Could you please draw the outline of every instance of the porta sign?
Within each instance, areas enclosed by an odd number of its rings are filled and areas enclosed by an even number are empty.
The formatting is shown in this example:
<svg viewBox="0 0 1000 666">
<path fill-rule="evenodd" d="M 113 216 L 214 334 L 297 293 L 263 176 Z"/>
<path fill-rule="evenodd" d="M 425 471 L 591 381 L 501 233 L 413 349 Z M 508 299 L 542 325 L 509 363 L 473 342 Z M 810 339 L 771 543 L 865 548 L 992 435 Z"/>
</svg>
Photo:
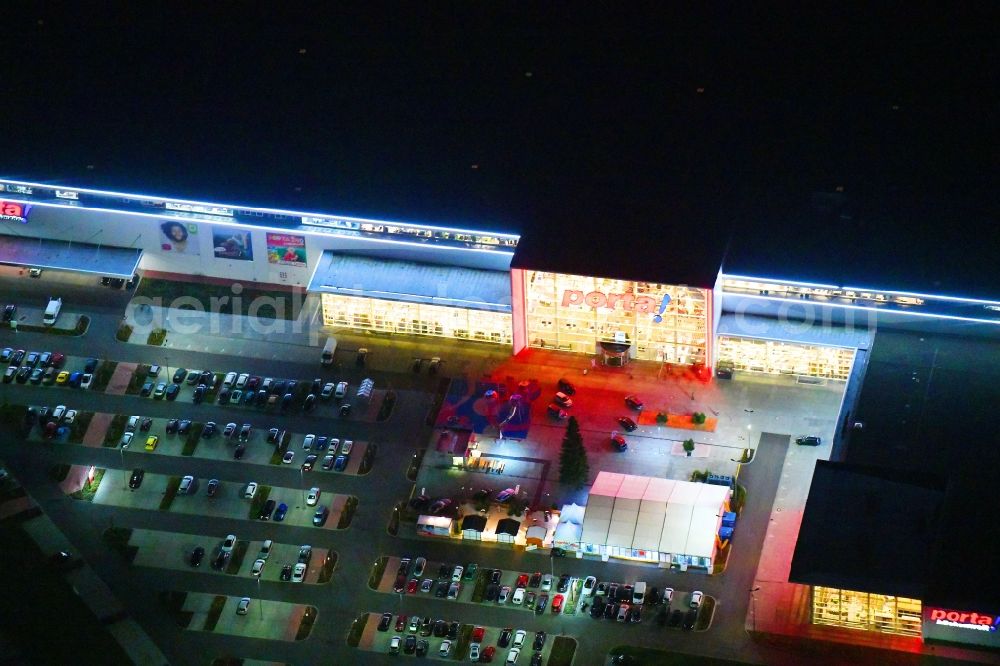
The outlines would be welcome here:
<svg viewBox="0 0 1000 666">
<path fill-rule="evenodd" d="M 665 295 L 660 298 L 642 295 L 638 296 L 630 293 L 619 294 L 596 291 L 585 293 L 581 290 L 564 290 L 561 306 L 566 307 L 577 305 L 583 305 L 593 309 L 602 308 L 613 309 L 620 307 L 627 312 L 633 312 L 654 314 L 653 320 L 657 323 L 662 321 L 662 315 L 671 299 L 669 295 Z"/>
<path fill-rule="evenodd" d="M 930 613 L 930 619 L 934 624 L 980 631 L 995 632 L 1000 624 L 1000 616 L 987 615 L 974 612 L 964 612 L 935 608 L 931 608 Z"/>
<path fill-rule="evenodd" d="M 21 203 L 5 201 L 0 201 L 0 220 L 5 221 L 14 221 L 24 223 L 26 222 L 27 206 Z"/>
</svg>

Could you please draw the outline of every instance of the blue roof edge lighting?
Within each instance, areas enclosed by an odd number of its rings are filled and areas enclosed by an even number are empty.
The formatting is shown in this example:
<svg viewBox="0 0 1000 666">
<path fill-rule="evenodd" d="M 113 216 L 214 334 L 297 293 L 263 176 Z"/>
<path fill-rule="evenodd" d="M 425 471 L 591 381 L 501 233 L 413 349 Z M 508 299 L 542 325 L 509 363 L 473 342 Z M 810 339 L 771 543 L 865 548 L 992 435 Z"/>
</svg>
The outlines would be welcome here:
<svg viewBox="0 0 1000 666">
<path fill-rule="evenodd" d="M 297 217 L 335 218 L 348 221 L 404 227 L 412 227 L 449 233 L 470 234 L 485 236 L 492 236 L 516 242 L 520 240 L 520 235 L 513 233 L 440 226 L 420 223 L 404 222 L 317 212 L 291 210 L 250 205 L 200 201 L 176 198 L 168 196 L 103 190 L 59 184 L 16 180 L 0 178 L 0 184 L 34 188 L 56 189 L 71 192 L 158 202 L 165 202 L 214 208 L 236 209 L 264 213 Z M 10 199 L 17 199 L 19 193 L 15 191 L 5 190 Z M 63 205 L 72 208 L 100 209 L 89 206 Z M 131 213 L 132 211 L 105 209 L 109 212 Z M 25 202 L 40 205 L 44 204 L 33 199 Z M 227 217 L 219 215 L 219 223 L 225 222 Z M 253 225 L 248 226 L 259 228 Z"/>
<path fill-rule="evenodd" d="M 786 285 L 850 291 L 880 293 L 959 302 L 986 305 L 1000 305 L 1000 301 L 979 299 L 946 295 L 903 291 L 881 288 L 868 288 L 807 282 L 801 281 L 755 276 L 748 276 L 719 273 L 722 279 L 729 279 L 764 282 L 779 285 Z"/>
</svg>

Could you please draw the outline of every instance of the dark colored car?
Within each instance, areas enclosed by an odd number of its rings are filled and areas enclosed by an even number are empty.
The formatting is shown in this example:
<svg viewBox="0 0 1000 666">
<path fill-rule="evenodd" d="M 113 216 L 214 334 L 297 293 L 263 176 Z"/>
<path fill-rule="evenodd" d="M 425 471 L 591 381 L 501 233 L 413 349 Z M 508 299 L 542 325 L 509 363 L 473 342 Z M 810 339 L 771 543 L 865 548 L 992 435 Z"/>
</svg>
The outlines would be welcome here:
<svg viewBox="0 0 1000 666">
<path fill-rule="evenodd" d="M 460 626 L 458 622 L 453 622 L 449 625 L 448 630 L 447 637 L 452 640 L 457 639 L 457 636 Z"/>
<path fill-rule="evenodd" d="M 683 615 L 681 609 L 674 609 L 671 613 L 669 621 L 669 626 L 674 627 L 679 627 L 682 621 Z"/>
<path fill-rule="evenodd" d="M 508 647 L 512 636 L 512 629 L 508 627 L 502 630 L 498 639 L 497 645 L 500 647 Z"/>
<path fill-rule="evenodd" d="M 309 454 L 311 455 L 307 455 L 302 465 L 302 469 L 305 471 L 311 471 L 313 468 L 318 457 L 314 454 Z"/>
<path fill-rule="evenodd" d="M 266 439 L 267 443 L 271 444 L 275 444 L 277 441 L 279 433 L 279 428 L 270 428 Z"/>
<path fill-rule="evenodd" d="M 491 574 L 491 578 L 490 579 L 491 583 L 499 585 L 503 574 L 502 570 L 494 569 Z"/>
<path fill-rule="evenodd" d="M 535 613 L 539 614 L 543 613 L 548 604 L 549 598 L 548 594 L 543 594 L 538 597 L 536 602 Z"/>
<path fill-rule="evenodd" d="M 273 521 L 278 522 L 283 521 L 287 513 L 288 507 L 286 503 L 281 503 L 277 508 L 273 516 Z"/>
<path fill-rule="evenodd" d="M 207 389 L 205 385 L 201 384 L 196 387 L 193 394 L 193 403 L 198 404 L 202 403 Z"/>
<path fill-rule="evenodd" d="M 416 637 L 412 635 L 409 635 L 405 638 L 403 650 L 405 654 L 412 654 L 415 652 L 417 641 Z"/>
<path fill-rule="evenodd" d="M 694 627 L 697 619 L 698 611 L 695 609 L 689 609 L 685 614 L 682 627 L 685 630 L 692 630 Z"/>
<path fill-rule="evenodd" d="M 191 420 L 185 419 L 179 420 L 177 431 L 178 435 L 186 435 L 190 430 L 192 424 Z"/>
<path fill-rule="evenodd" d="M 594 619 L 600 619 L 603 615 L 604 608 L 605 604 L 600 597 L 596 597 L 590 609 L 590 616 Z"/>
<path fill-rule="evenodd" d="M 433 630 L 433 625 L 429 617 L 425 617 L 423 621 L 420 632 L 420 636 L 427 637 L 431 635 Z"/>
<path fill-rule="evenodd" d="M 303 410 L 307 412 L 313 411 L 316 405 L 316 394 L 308 394 L 303 404 Z"/>
<path fill-rule="evenodd" d="M 276 502 L 272 499 L 268 499 L 262 507 L 258 516 L 259 520 L 270 520 L 271 516 L 274 511 L 276 506 Z"/>
<path fill-rule="evenodd" d="M 130 489 L 137 489 L 141 486 L 144 476 L 144 470 L 140 468 L 133 469 L 133 471 L 128 484 Z"/>
<path fill-rule="evenodd" d="M 617 421 L 622 428 L 629 432 L 636 431 L 637 425 L 631 418 L 623 416 L 618 418 Z"/>
<path fill-rule="evenodd" d="M 343 404 L 340 408 L 339 413 L 340 417 L 345 418 L 350 415 L 351 408 L 351 404 Z"/>
<path fill-rule="evenodd" d="M 204 557 L 205 553 L 205 549 L 199 546 L 193 550 L 189 560 L 192 567 L 198 567 L 202 561 Z"/>
<path fill-rule="evenodd" d="M 147 432 L 151 429 L 152 423 L 152 418 L 148 417 L 143 417 L 140 423 L 140 428 L 139 428 L 141 432 Z"/>
<path fill-rule="evenodd" d="M 323 526 L 326 522 L 329 515 L 329 511 L 328 507 L 324 506 L 319 506 L 316 510 L 313 517 L 313 526 Z"/>
<path fill-rule="evenodd" d="M 447 498 L 443 498 L 436 501 L 430 505 L 429 509 L 429 513 L 433 514 L 437 514 L 443 511 L 447 508 L 452 505 L 452 500 Z"/>
<path fill-rule="evenodd" d="M 429 642 L 425 640 L 421 640 L 417 642 L 416 653 L 416 657 L 423 657 L 427 654 L 429 647 Z"/>
<path fill-rule="evenodd" d="M 218 490 L 220 484 L 218 479 L 211 479 L 207 486 L 207 495 L 210 497 L 214 497 Z"/>
<path fill-rule="evenodd" d="M 145 382 L 140 390 L 140 394 L 142 397 L 146 397 L 150 396 L 153 390 L 154 386 L 152 382 Z"/>
<path fill-rule="evenodd" d="M 628 616 L 627 621 L 631 623 L 640 623 L 642 619 L 641 613 L 642 607 L 638 605 L 634 605 L 630 607 Z"/>
<path fill-rule="evenodd" d="M 281 411 L 287 411 L 290 407 L 293 401 L 293 397 L 291 393 L 287 393 L 282 397 L 280 407 Z"/>
<path fill-rule="evenodd" d="M 557 586 L 557 591 L 560 593 L 564 593 L 567 591 L 570 579 L 570 574 L 564 574 L 560 576 Z"/>
<path fill-rule="evenodd" d="M 397 575 L 393 588 L 394 592 L 399 593 L 403 593 L 405 589 L 407 582 L 407 577 L 404 575 Z"/>
<path fill-rule="evenodd" d="M 816 446 L 820 446 L 822 442 L 821 438 L 817 436 L 802 436 L 796 438 L 795 442 L 797 445 Z"/>
<path fill-rule="evenodd" d="M 5 323 L 9 322 L 13 319 L 16 314 L 16 305 L 12 304 L 9 304 L 5 306 L 3 314 L 3 322 Z"/>
<path fill-rule="evenodd" d="M 537 651 L 542 650 L 544 646 L 546 639 L 547 634 L 543 631 L 538 631 L 535 635 L 533 643 L 533 649 Z"/>
<path fill-rule="evenodd" d="M 211 421 L 205 423 L 202 429 L 201 438 L 206 439 L 211 439 L 216 434 L 217 430 L 217 426 L 215 422 Z"/>
<path fill-rule="evenodd" d="M 622 435 L 615 433 L 611 438 L 611 443 L 614 449 L 620 452 L 626 451 L 628 448 L 628 443 Z"/>
<path fill-rule="evenodd" d="M 450 581 L 445 580 L 441 580 L 436 583 L 435 594 L 435 598 L 446 598 L 448 590 L 450 586 Z"/>
<path fill-rule="evenodd" d="M 286 565 L 282 567 L 280 575 L 280 580 L 286 582 L 290 581 L 292 575 L 293 569 L 292 565 Z"/>
<path fill-rule="evenodd" d="M 334 471 L 343 471 L 346 467 L 347 461 L 347 457 L 343 455 L 339 455 L 335 460 L 333 467 Z"/>
<path fill-rule="evenodd" d="M 434 624 L 433 633 L 434 637 L 442 638 L 446 636 L 448 632 L 448 624 L 443 620 L 438 619 Z"/>
<path fill-rule="evenodd" d="M 625 397 L 625 404 L 630 408 L 635 410 L 640 411 L 644 408 L 644 403 L 641 399 L 634 395 L 629 395 Z"/>
<path fill-rule="evenodd" d="M 377 630 L 381 632 L 385 632 L 389 630 L 391 623 L 393 615 L 392 613 L 387 612 L 382 614 L 378 625 Z"/>
<path fill-rule="evenodd" d="M 218 395 L 218 404 L 223 405 L 229 404 L 230 392 L 230 388 L 223 388 Z"/>
<path fill-rule="evenodd" d="M 173 375 L 172 380 L 174 384 L 179 384 L 183 382 L 187 374 L 187 370 L 184 368 L 178 368 Z"/>
<path fill-rule="evenodd" d="M 217 570 L 220 570 L 224 568 L 229 558 L 230 552 L 220 551 L 214 559 L 212 563 L 212 567 Z"/>
<path fill-rule="evenodd" d="M 25 365 L 19 369 L 16 375 L 15 379 L 18 384 L 26 384 L 32 372 L 32 367 Z"/>
<path fill-rule="evenodd" d="M 165 432 L 168 434 L 173 434 L 177 433 L 178 429 L 179 423 L 178 419 L 170 419 L 167 423 L 165 427 Z"/>
<path fill-rule="evenodd" d="M 576 391 L 574 385 L 564 378 L 559 378 L 557 385 L 559 390 L 569 396 L 575 395 Z"/>
<path fill-rule="evenodd" d="M 542 575 L 540 572 L 536 572 L 531 575 L 528 585 L 529 588 L 538 588 L 540 584 Z"/>
<path fill-rule="evenodd" d="M 246 449 L 246 444 L 241 443 L 235 448 L 234 453 L 234 459 L 241 460 L 245 453 Z"/>
<path fill-rule="evenodd" d="M 175 384 L 172 384 L 166 389 L 165 396 L 168 401 L 172 401 L 176 400 L 180 390 L 179 386 Z"/>
<path fill-rule="evenodd" d="M 616 608 L 616 604 L 612 603 L 607 603 L 604 608 L 603 617 L 606 619 L 613 619 L 617 613 Z"/>
<path fill-rule="evenodd" d="M 438 575 L 437 577 L 440 579 L 450 579 L 452 568 L 450 564 L 444 563 L 439 566 Z"/>
</svg>

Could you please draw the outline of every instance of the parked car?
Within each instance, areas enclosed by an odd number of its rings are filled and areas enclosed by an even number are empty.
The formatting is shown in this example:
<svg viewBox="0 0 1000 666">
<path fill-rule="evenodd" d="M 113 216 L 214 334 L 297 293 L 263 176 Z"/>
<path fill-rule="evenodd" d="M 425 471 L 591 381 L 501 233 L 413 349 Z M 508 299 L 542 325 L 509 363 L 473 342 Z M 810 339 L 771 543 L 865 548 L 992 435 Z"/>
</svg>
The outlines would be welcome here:
<svg viewBox="0 0 1000 666">
<path fill-rule="evenodd" d="M 546 641 L 547 634 L 543 631 L 537 631 L 534 637 L 533 644 L 533 649 L 537 651 L 542 650 Z"/>
<path fill-rule="evenodd" d="M 556 613 L 560 613 L 562 610 L 564 599 L 564 594 L 556 594 L 552 600 L 552 605 L 551 612 L 555 614 Z"/>
<path fill-rule="evenodd" d="M 387 612 L 382 614 L 378 625 L 377 630 L 381 632 L 385 632 L 389 630 L 391 623 L 393 615 L 392 613 Z"/>
<path fill-rule="evenodd" d="M 251 598 L 244 597 L 239 601 L 236 611 L 236 615 L 247 615 L 251 602 Z"/>
<path fill-rule="evenodd" d="M 313 487 L 308 490 L 306 501 L 307 506 L 315 506 L 317 503 L 321 494 L 321 489 L 317 487 Z"/>
<path fill-rule="evenodd" d="M 495 497 L 495 501 L 499 503 L 504 503 L 510 500 L 515 497 L 516 493 L 515 488 L 507 488 L 497 493 Z"/>
<path fill-rule="evenodd" d="M 150 396 L 153 390 L 154 386 L 153 382 L 145 382 L 142 386 L 140 392 L 140 396 L 145 397 Z"/>
<path fill-rule="evenodd" d="M 682 627 L 685 630 L 692 630 L 696 623 L 697 619 L 698 611 L 694 609 L 690 609 L 685 613 L 683 622 Z"/>
<path fill-rule="evenodd" d="M 282 464 L 290 464 L 293 462 L 295 455 L 294 451 L 287 451 L 282 458 Z"/>
<path fill-rule="evenodd" d="M 451 600 L 456 600 L 460 593 L 461 588 L 461 584 L 457 582 L 452 582 L 448 587 L 447 594 L 447 598 Z"/>
<path fill-rule="evenodd" d="M 795 442 L 797 445 L 812 446 L 820 446 L 822 442 L 821 438 L 817 436 L 801 436 L 796 438 Z"/>
<path fill-rule="evenodd" d="M 313 526 L 323 526 L 326 522 L 329 515 L 329 511 L 328 507 L 324 506 L 319 506 L 316 510 L 313 517 Z"/>
<path fill-rule="evenodd" d="M 636 430 L 637 424 L 630 418 L 626 416 L 621 416 L 623 417 L 618 417 L 617 421 L 622 428 L 629 432 Z"/>
<path fill-rule="evenodd" d="M 700 607 L 703 601 L 704 595 L 702 591 L 696 591 L 692 592 L 689 604 L 690 608 L 696 609 Z"/>
<path fill-rule="evenodd" d="M 185 475 L 182 479 L 178 489 L 178 494 L 189 494 L 193 489 L 195 481 L 194 477 L 190 475 Z"/>
<path fill-rule="evenodd" d="M 264 559 L 259 559 L 259 558 L 254 561 L 250 572 L 251 576 L 259 578 L 261 575 L 266 562 Z"/>
<path fill-rule="evenodd" d="M 535 608 L 536 615 L 543 613 L 548 604 L 549 598 L 548 594 L 543 594 L 538 597 Z"/>
<path fill-rule="evenodd" d="M 214 497 L 217 493 L 220 483 L 218 479 L 211 479 L 207 485 L 206 493 L 208 497 Z"/>
<path fill-rule="evenodd" d="M 256 493 L 259 485 L 255 482 L 249 482 L 245 490 L 244 495 L 244 499 L 253 499 Z"/>
<path fill-rule="evenodd" d="M 311 454 L 306 457 L 301 466 L 303 471 L 311 471 L 318 457 L 316 454 Z"/>
<path fill-rule="evenodd" d="M 340 455 L 336 457 L 333 467 L 334 471 L 342 471 L 346 468 L 347 460 L 347 456 Z"/>
<path fill-rule="evenodd" d="M 638 397 L 634 395 L 629 395 L 625 397 L 625 404 L 630 408 L 637 411 L 641 411 L 644 407 L 644 402 Z"/>
<path fill-rule="evenodd" d="M 569 584 L 571 578 L 569 574 L 564 574 L 560 576 L 557 586 L 557 591 L 560 593 L 564 593 L 567 591 Z"/>
<path fill-rule="evenodd" d="M 612 447 L 616 450 L 620 452 L 625 452 L 628 448 L 628 444 L 625 438 L 620 434 L 615 433 L 611 437 L 611 441 Z"/>
<path fill-rule="evenodd" d="M 129 481 L 129 488 L 133 490 L 137 489 L 141 486 L 144 476 L 144 470 L 140 468 L 133 469 L 133 471 Z"/>
<path fill-rule="evenodd" d="M 237 539 L 236 535 L 230 534 L 224 539 L 220 548 L 220 552 L 228 553 L 232 552 L 235 546 Z"/>
<path fill-rule="evenodd" d="M 274 522 L 279 522 L 283 521 L 287 513 L 288 507 L 286 503 L 280 503 L 277 508 L 272 518 Z"/>
<path fill-rule="evenodd" d="M 270 519 L 272 514 L 276 507 L 276 502 L 272 499 L 268 499 L 264 504 L 259 512 L 258 519 L 266 521 Z"/>
<path fill-rule="evenodd" d="M 555 394 L 553 401 L 560 406 L 565 409 L 570 409 L 573 405 L 573 400 L 566 394 L 560 391 Z"/>
<path fill-rule="evenodd" d="M 544 574 L 541 579 L 541 590 L 546 591 L 551 590 L 553 577 L 551 574 Z"/>
<path fill-rule="evenodd" d="M 194 548 L 190 556 L 189 561 L 190 566 L 194 567 L 198 567 L 202 561 L 206 552 L 204 547 L 198 547 Z"/>
<path fill-rule="evenodd" d="M 402 640 L 400 636 L 394 636 L 390 639 L 389 648 L 390 652 L 394 654 L 399 652 Z"/>
<path fill-rule="evenodd" d="M 294 565 L 291 580 L 291 582 L 295 583 L 299 583 L 303 582 L 307 569 L 307 564 L 305 563 L 299 562 Z"/>
<path fill-rule="evenodd" d="M 146 443 L 144 448 L 148 451 L 153 451 L 157 448 L 158 442 L 158 436 L 152 435 L 147 438 Z"/>
</svg>

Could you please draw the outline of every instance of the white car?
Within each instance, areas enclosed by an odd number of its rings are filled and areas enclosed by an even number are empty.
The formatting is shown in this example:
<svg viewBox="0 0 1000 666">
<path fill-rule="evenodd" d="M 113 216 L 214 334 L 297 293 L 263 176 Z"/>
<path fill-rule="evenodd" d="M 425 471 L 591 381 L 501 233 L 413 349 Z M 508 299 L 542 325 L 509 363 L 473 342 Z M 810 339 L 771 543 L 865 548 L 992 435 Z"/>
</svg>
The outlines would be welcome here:
<svg viewBox="0 0 1000 666">
<path fill-rule="evenodd" d="M 469 657 L 470 661 L 474 662 L 478 662 L 480 659 L 480 643 L 471 643 L 469 650 Z"/>
<path fill-rule="evenodd" d="M 316 487 L 312 487 L 308 492 L 306 502 L 308 506 L 314 506 L 316 505 L 321 494 L 320 488 Z"/>
<path fill-rule="evenodd" d="M 249 373 L 243 373 L 239 375 L 235 385 L 239 389 L 243 389 L 246 385 L 249 379 Z"/>
<path fill-rule="evenodd" d="M 342 381 L 337 384 L 334 395 L 336 399 L 341 399 L 345 397 L 347 393 L 348 387 L 348 382 Z"/>
<path fill-rule="evenodd" d="M 225 539 L 223 543 L 220 547 L 220 551 L 226 553 L 230 553 L 233 551 L 237 538 L 235 534 L 229 534 Z"/>
<path fill-rule="evenodd" d="M 297 583 L 303 582 L 306 573 L 307 565 L 301 562 L 294 565 L 291 581 Z"/>
<path fill-rule="evenodd" d="M 389 648 L 392 653 L 398 653 L 400 648 L 401 640 L 401 636 L 393 636 L 390 642 Z"/>
<path fill-rule="evenodd" d="M 542 591 L 550 591 L 552 587 L 552 580 L 553 578 L 551 574 L 546 574 L 542 577 L 541 588 Z"/>
<path fill-rule="evenodd" d="M 502 586 L 501 590 L 497 599 L 497 604 L 505 604 L 510 596 L 511 590 L 510 586 Z"/>
<path fill-rule="evenodd" d="M 452 573 L 452 582 L 457 582 L 461 581 L 464 570 L 463 566 L 456 566 Z"/>
<path fill-rule="evenodd" d="M 512 603 L 516 605 L 520 605 L 523 603 L 525 596 L 525 588 L 517 588 L 514 593 L 512 599 Z"/>
<path fill-rule="evenodd" d="M 328 399 L 332 397 L 335 389 L 335 384 L 332 382 L 327 382 L 323 387 L 321 393 L 321 398 Z"/>
<path fill-rule="evenodd" d="M 663 589 L 661 602 L 668 605 L 671 601 L 672 597 L 674 593 L 674 589 L 669 587 Z"/>
<path fill-rule="evenodd" d="M 353 440 L 345 440 L 341 448 L 340 453 L 346 456 L 350 454 L 352 450 L 353 446 Z"/>
<path fill-rule="evenodd" d="M 526 638 L 526 631 L 520 628 L 515 634 L 512 644 L 514 648 L 520 648 L 523 644 Z"/>
<path fill-rule="evenodd" d="M 247 615 L 251 600 L 252 599 L 244 597 L 239 601 L 236 611 L 237 615 Z"/>
<path fill-rule="evenodd" d="M 138 428 L 141 420 L 140 416 L 135 415 L 130 417 L 128 421 L 126 426 L 125 431 L 129 433 L 136 431 Z"/>
<path fill-rule="evenodd" d="M 244 499 L 253 499 L 256 493 L 259 485 L 255 482 L 249 482 L 244 494 Z"/>
<path fill-rule="evenodd" d="M 452 640 L 445 640 L 441 643 L 439 651 L 439 655 L 443 657 L 448 657 L 450 654 L 452 646 Z"/>
<path fill-rule="evenodd" d="M 127 449 L 130 445 L 134 436 L 134 432 L 125 432 L 122 436 L 120 441 L 120 445 L 122 449 Z"/>
<path fill-rule="evenodd" d="M 694 591 L 691 595 L 690 604 L 689 604 L 691 608 L 699 608 L 703 600 L 704 596 L 702 591 Z"/>
<path fill-rule="evenodd" d="M 188 475 L 182 478 L 180 485 L 178 489 L 178 493 L 182 494 L 186 494 L 190 493 L 194 484 L 194 476 Z"/>
<path fill-rule="evenodd" d="M 597 582 L 596 577 L 592 576 L 588 576 L 584 581 L 583 590 L 583 596 L 591 596 L 596 588 Z"/>
<path fill-rule="evenodd" d="M 263 569 L 266 563 L 266 559 L 257 559 L 253 564 L 250 572 L 251 576 L 256 577 L 260 577 Z"/>
<path fill-rule="evenodd" d="M 302 449 L 307 450 L 311 449 L 315 440 L 315 434 L 308 434 L 304 437 L 302 445 Z"/>
<path fill-rule="evenodd" d="M 94 378 L 93 373 L 84 373 L 82 377 L 80 387 L 83 389 L 89 389 L 93 382 Z"/>
<path fill-rule="evenodd" d="M 66 424 L 73 424 L 77 415 L 77 410 L 70 409 L 66 411 L 63 417 L 63 422 Z"/>
<path fill-rule="evenodd" d="M 270 538 L 263 541 L 262 546 L 258 555 L 258 558 L 264 560 L 268 559 L 273 546 L 273 542 Z"/>
<path fill-rule="evenodd" d="M 513 648 L 509 650 L 505 664 L 516 664 L 519 657 L 520 649 L 516 648 Z"/>
<path fill-rule="evenodd" d="M 226 374 L 223 382 L 223 386 L 228 388 L 233 386 L 237 379 L 237 374 L 234 372 L 230 372 Z"/>
</svg>

